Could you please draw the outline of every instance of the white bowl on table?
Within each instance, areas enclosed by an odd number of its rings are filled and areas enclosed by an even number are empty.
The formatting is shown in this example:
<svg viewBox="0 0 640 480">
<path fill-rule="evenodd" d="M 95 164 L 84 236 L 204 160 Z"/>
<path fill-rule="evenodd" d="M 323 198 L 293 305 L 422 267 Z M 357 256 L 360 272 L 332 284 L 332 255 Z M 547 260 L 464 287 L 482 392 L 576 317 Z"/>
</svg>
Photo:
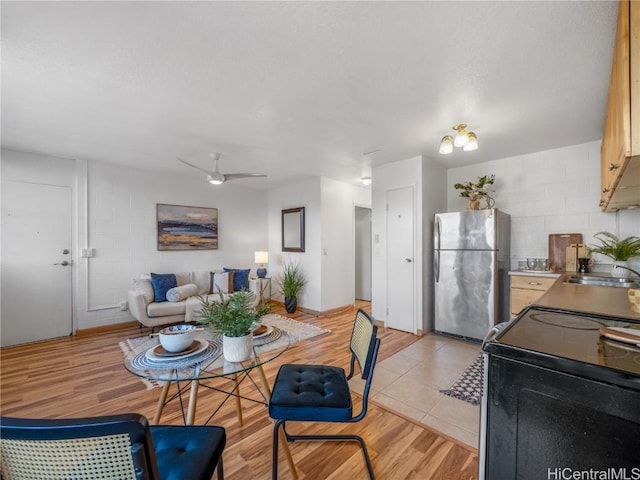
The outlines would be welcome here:
<svg viewBox="0 0 640 480">
<path fill-rule="evenodd" d="M 166 327 L 159 331 L 159 341 L 163 348 L 168 352 L 177 353 L 185 350 L 190 347 L 195 339 L 196 332 L 202 329 L 192 325 L 176 325 L 174 326 Z"/>
</svg>

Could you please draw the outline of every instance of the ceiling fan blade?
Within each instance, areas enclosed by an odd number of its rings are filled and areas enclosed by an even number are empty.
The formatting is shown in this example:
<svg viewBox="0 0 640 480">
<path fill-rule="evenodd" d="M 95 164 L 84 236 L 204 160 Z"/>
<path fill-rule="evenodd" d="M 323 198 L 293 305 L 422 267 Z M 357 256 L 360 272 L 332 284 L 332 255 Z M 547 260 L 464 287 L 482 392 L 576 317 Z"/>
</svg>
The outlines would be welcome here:
<svg viewBox="0 0 640 480">
<path fill-rule="evenodd" d="M 198 166 L 192 164 L 178 157 L 176 157 L 179 161 L 185 164 L 202 172 L 208 175 L 211 175 L 213 172 L 209 170 L 204 169 Z"/>
<path fill-rule="evenodd" d="M 236 173 L 232 174 L 225 174 L 225 180 L 228 181 L 237 179 L 248 178 L 267 177 L 267 175 L 265 174 L 251 173 Z"/>
</svg>

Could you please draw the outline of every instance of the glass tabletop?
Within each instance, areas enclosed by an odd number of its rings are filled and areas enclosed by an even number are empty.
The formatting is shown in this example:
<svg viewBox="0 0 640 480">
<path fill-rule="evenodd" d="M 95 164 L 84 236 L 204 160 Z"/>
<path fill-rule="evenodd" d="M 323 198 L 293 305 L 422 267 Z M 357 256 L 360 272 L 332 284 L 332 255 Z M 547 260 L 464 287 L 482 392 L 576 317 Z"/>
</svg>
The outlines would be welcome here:
<svg viewBox="0 0 640 480">
<path fill-rule="evenodd" d="M 251 370 L 275 359 L 288 349 L 290 342 L 289 334 L 273 326 L 268 335 L 254 339 L 253 356 L 244 362 L 230 362 L 225 360 L 222 353 L 222 337 L 205 330 L 196 340 L 186 355 L 164 356 L 158 354 L 159 341 L 157 337 L 148 336 L 128 340 L 131 351 L 125 355 L 124 366 L 130 373 L 146 379 L 158 381 L 182 381 L 199 380 L 231 376 Z"/>
</svg>

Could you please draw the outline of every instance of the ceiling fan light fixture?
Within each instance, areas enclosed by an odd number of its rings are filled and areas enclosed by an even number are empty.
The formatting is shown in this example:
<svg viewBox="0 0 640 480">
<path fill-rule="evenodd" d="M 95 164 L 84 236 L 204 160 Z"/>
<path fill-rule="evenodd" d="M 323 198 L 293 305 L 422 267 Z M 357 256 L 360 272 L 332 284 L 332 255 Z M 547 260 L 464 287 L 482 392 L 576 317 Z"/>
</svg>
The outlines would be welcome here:
<svg viewBox="0 0 640 480">
<path fill-rule="evenodd" d="M 453 152 L 453 138 L 449 135 L 447 135 L 442 138 L 439 149 L 439 153 L 442 154 L 449 154 Z"/>
<path fill-rule="evenodd" d="M 177 160 L 186 165 L 202 172 L 207 175 L 207 181 L 211 184 L 218 185 L 230 180 L 235 180 L 245 178 L 249 178 L 266 177 L 266 174 L 256 173 L 233 173 L 223 174 L 219 171 L 218 164 L 220 157 L 220 153 L 210 154 L 215 163 L 215 167 L 213 171 L 205 169 L 197 165 L 188 162 L 177 156 Z"/>
<path fill-rule="evenodd" d="M 207 180 L 210 184 L 217 185 L 221 185 L 224 181 L 224 175 L 223 175 L 218 172 L 214 172 L 214 174 L 212 175 L 208 175 Z"/>
<path fill-rule="evenodd" d="M 463 151 L 470 151 L 477 150 L 478 148 L 478 142 L 475 133 L 471 132 L 467 133 L 468 141 L 465 145 L 464 144 Z"/>
</svg>

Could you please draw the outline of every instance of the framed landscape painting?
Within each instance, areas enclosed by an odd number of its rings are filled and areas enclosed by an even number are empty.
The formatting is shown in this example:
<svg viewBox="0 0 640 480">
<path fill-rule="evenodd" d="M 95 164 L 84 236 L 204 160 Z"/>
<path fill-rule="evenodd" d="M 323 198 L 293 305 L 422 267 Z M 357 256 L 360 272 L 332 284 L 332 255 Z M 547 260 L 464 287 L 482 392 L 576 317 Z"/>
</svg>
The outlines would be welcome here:
<svg viewBox="0 0 640 480">
<path fill-rule="evenodd" d="M 157 204 L 157 250 L 205 250 L 218 248 L 218 208 L 212 208 Z"/>
</svg>

